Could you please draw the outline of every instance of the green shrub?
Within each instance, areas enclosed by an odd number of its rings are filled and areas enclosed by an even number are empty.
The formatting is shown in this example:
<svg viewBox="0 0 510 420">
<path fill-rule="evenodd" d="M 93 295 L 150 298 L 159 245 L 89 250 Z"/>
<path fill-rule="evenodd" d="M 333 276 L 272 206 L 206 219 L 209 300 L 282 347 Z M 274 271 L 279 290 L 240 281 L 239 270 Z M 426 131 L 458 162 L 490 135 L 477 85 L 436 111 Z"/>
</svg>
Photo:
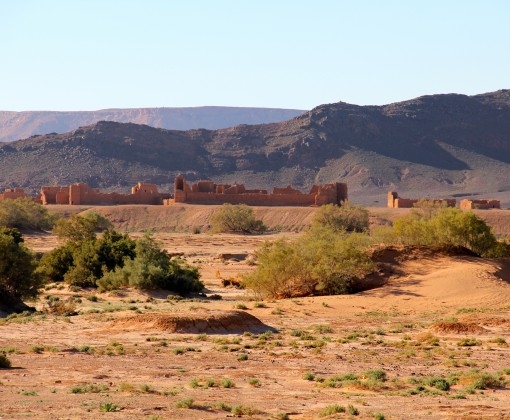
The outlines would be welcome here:
<svg viewBox="0 0 510 420">
<path fill-rule="evenodd" d="M 367 255 L 366 248 L 369 242 L 369 236 L 362 234 L 337 233 L 325 228 L 316 228 L 292 242 L 282 239 L 272 242 L 267 242 L 257 250 L 258 266 L 253 272 L 243 277 L 243 282 L 248 287 L 252 288 L 258 296 L 273 298 L 286 298 L 299 296 L 339 294 L 352 293 L 356 288 L 356 282 L 373 269 L 373 264 Z"/>
<path fill-rule="evenodd" d="M 460 346 L 465 346 L 469 347 L 474 346 L 478 346 L 482 344 L 481 341 L 478 340 L 474 338 L 468 338 L 466 337 L 457 342 L 457 345 Z"/>
<path fill-rule="evenodd" d="M 317 227 L 321 228 L 325 227 L 335 231 L 360 232 L 364 232 L 368 231 L 369 225 L 369 211 L 360 206 L 353 205 L 348 202 L 344 201 L 341 206 L 330 204 L 321 206 L 314 215 L 312 222 L 312 229 Z"/>
<path fill-rule="evenodd" d="M 431 215 L 416 212 L 412 212 L 408 215 L 395 221 L 393 225 L 393 233 L 396 240 L 405 245 L 416 245 L 431 246 L 443 249 L 450 249 L 464 247 L 481 256 L 490 256 L 499 245 L 488 224 L 470 211 L 462 211 L 456 208 L 442 208 L 435 210 Z"/>
<path fill-rule="evenodd" d="M 55 248 L 51 251 L 43 255 L 38 266 L 37 271 L 49 282 L 60 282 L 64 281 L 64 277 L 73 265 L 73 247 L 66 245 Z"/>
<path fill-rule="evenodd" d="M 502 388 L 505 384 L 503 380 L 492 374 L 485 372 L 478 372 L 477 374 L 473 375 L 472 379 L 471 388 L 483 390 L 486 389 Z"/>
<path fill-rule="evenodd" d="M 95 287 L 97 282 L 105 273 L 113 270 L 117 267 L 123 267 L 126 260 L 134 258 L 136 243 L 127 234 L 123 235 L 113 230 L 106 230 L 101 237 L 97 238 L 94 231 L 89 231 L 90 235 L 78 235 L 66 244 L 44 255 L 39 265 L 38 270 L 47 281 L 65 281 L 72 286 L 85 287 Z"/>
<path fill-rule="evenodd" d="M 225 232 L 246 234 L 255 233 L 260 233 L 265 232 L 266 228 L 261 220 L 256 220 L 254 214 L 253 209 L 244 204 L 232 205 L 234 204 L 225 203 L 213 215 L 211 219 L 211 231 L 215 233 Z"/>
<path fill-rule="evenodd" d="M 99 411 L 102 412 L 115 412 L 119 411 L 119 407 L 117 405 L 110 402 L 106 402 L 104 403 L 100 403 L 99 407 Z"/>
<path fill-rule="evenodd" d="M 312 381 L 315 379 L 315 375 L 314 374 L 310 372 L 306 372 L 303 376 L 304 381 L 305 380 Z"/>
<path fill-rule="evenodd" d="M 133 287 L 138 289 L 145 290 L 161 289 L 174 291 L 182 295 L 186 295 L 190 293 L 203 291 L 204 284 L 199 280 L 200 276 L 198 269 L 181 263 L 177 259 L 172 259 L 164 249 L 160 248 L 159 244 L 148 233 L 144 237 L 137 240 L 135 250 L 136 257 L 132 260 L 126 259 L 123 267 L 118 267 L 113 271 L 107 272 L 97 283 L 100 291 L 111 290 L 125 286 Z"/>
<path fill-rule="evenodd" d="M 364 376 L 370 381 L 379 382 L 385 382 L 387 379 L 387 373 L 382 370 L 377 369 L 375 370 L 368 370 L 364 372 Z"/>
<path fill-rule="evenodd" d="M 254 387 L 259 387 L 260 385 L 260 380 L 257 378 L 249 378 L 248 380 L 248 384 Z"/>
<path fill-rule="evenodd" d="M 55 224 L 53 230 L 60 238 L 73 243 L 92 240 L 96 238 L 96 232 L 100 232 L 112 227 L 112 224 L 105 218 L 96 213 L 91 213 L 87 215 L 81 215 L 73 214 L 67 219 L 59 219 Z"/>
<path fill-rule="evenodd" d="M 186 408 L 190 409 L 193 408 L 194 404 L 194 399 L 192 398 L 186 398 L 179 400 L 176 404 L 176 408 Z"/>
<path fill-rule="evenodd" d="M 232 409 L 232 407 L 227 404 L 223 402 L 219 402 L 221 403 L 216 404 L 215 408 L 222 411 L 230 412 Z"/>
<path fill-rule="evenodd" d="M 49 212 L 46 207 L 36 203 L 31 198 L 19 198 L 14 200 L 8 199 L 0 201 L 0 225 L 12 228 L 34 230 L 48 230 L 52 228 L 58 218 L 58 215 Z"/>
<path fill-rule="evenodd" d="M 448 391 L 450 388 L 450 384 L 446 379 L 442 378 L 432 378 L 427 381 L 428 385 L 436 388 L 443 391 Z"/>
<path fill-rule="evenodd" d="M 13 308 L 26 308 L 22 300 L 35 298 L 38 294 L 40 289 L 43 285 L 42 277 L 36 272 L 36 263 L 34 255 L 24 246 L 22 235 L 15 229 L 0 230 L 0 303 Z"/>
<path fill-rule="evenodd" d="M 235 384 L 233 380 L 229 378 L 223 378 L 221 382 L 221 386 L 224 388 L 231 388 L 235 387 Z"/>
<path fill-rule="evenodd" d="M 347 412 L 351 415 L 355 416 L 359 415 L 359 410 L 351 404 L 349 404 L 347 410 Z"/>
<path fill-rule="evenodd" d="M 337 404 L 333 404 L 324 408 L 319 414 L 320 417 L 323 417 L 332 415 L 338 413 L 345 413 L 346 410 L 345 407 Z"/>
<path fill-rule="evenodd" d="M 258 413 L 258 410 L 257 410 L 252 407 L 243 405 L 240 404 L 232 406 L 231 411 L 232 415 L 237 416 L 241 416 L 246 415 L 250 416 L 254 415 Z"/>
</svg>

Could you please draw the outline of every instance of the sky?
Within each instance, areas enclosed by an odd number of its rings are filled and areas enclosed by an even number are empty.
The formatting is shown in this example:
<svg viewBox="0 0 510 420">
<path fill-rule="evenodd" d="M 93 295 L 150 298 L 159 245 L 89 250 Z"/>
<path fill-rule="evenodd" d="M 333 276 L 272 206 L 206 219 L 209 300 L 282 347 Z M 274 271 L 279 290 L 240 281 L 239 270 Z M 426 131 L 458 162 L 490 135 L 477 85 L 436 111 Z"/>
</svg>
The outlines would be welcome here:
<svg viewBox="0 0 510 420">
<path fill-rule="evenodd" d="M 342 101 L 359 105 L 382 105 L 430 94 L 447 93 L 476 94 L 510 88 L 510 0 L 229 0 L 0 0 L 0 110 L 9 111 L 53 110 L 58 111 L 94 110 L 112 108 L 220 106 L 310 109 L 318 105 Z"/>
</svg>

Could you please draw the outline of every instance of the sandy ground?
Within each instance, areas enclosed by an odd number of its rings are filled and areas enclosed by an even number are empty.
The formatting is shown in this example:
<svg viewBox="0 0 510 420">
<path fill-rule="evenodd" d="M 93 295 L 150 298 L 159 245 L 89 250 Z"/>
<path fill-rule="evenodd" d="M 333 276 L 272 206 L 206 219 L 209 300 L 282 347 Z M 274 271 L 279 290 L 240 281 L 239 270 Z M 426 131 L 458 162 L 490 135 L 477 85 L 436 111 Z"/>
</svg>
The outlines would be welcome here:
<svg viewBox="0 0 510 420">
<path fill-rule="evenodd" d="M 326 418 L 324 410 L 336 404 L 348 410 L 328 418 L 364 418 L 409 419 L 510 418 L 510 278 L 509 261 L 483 261 L 472 257 L 438 255 L 416 251 L 402 260 L 385 286 L 355 295 L 304 298 L 278 301 L 257 301 L 245 291 L 221 285 L 221 280 L 252 270 L 251 253 L 265 240 L 273 240 L 275 236 L 164 234 L 158 236 L 170 253 L 180 253 L 187 261 L 200 266 L 207 295 L 220 295 L 222 300 L 168 300 L 165 293 L 143 294 L 128 290 L 120 294 L 98 294 L 88 289 L 72 292 L 57 285 L 45 291 L 36 306 L 43 310 L 50 296 L 75 297 L 79 314 L 68 318 L 45 314 L 0 321 L 0 351 L 6 352 L 13 368 L 0 370 L 0 418 L 75 419 L 103 418 L 134 419 L 214 419 L 241 415 L 248 418 L 301 419 Z M 55 237 L 43 235 L 27 237 L 27 244 L 37 252 L 55 247 Z M 174 332 L 172 319 L 207 320 L 192 331 Z M 231 332 L 241 312 L 251 315 L 243 325 L 244 332 Z M 430 379 L 444 377 L 452 383 L 449 390 L 439 390 Z M 370 369 L 384 372 L 386 380 L 370 380 Z M 209 329 L 211 319 L 220 317 L 223 329 Z"/>
</svg>

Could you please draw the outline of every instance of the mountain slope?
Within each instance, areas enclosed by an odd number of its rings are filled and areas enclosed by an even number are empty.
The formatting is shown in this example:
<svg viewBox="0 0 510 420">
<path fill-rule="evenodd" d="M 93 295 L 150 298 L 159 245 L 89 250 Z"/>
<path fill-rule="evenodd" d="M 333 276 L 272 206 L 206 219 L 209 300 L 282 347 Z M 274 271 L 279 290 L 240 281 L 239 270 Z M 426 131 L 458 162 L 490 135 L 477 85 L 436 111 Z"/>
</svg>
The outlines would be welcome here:
<svg viewBox="0 0 510 420">
<path fill-rule="evenodd" d="M 351 198 L 364 204 L 383 203 L 387 190 L 396 190 L 404 196 L 422 197 L 475 195 L 495 197 L 509 204 L 510 174 L 510 91 L 505 90 L 476 96 L 450 94 L 426 96 L 403 102 L 382 106 L 359 106 L 343 103 L 323 105 L 285 122 L 257 125 L 243 125 L 217 130 L 178 131 L 158 129 L 142 125 L 101 122 L 66 133 L 40 136 L 0 145 L 0 184 L 35 189 L 44 184 L 64 184 L 81 181 L 103 188 L 127 187 L 139 180 L 155 183 L 170 191 L 175 174 L 183 174 L 191 180 L 210 178 L 224 182 L 243 182 L 249 187 L 267 187 L 290 184 L 307 190 L 312 184 L 339 181 L 348 183 Z"/>
<path fill-rule="evenodd" d="M 28 137 L 37 134 L 43 134 L 55 132 L 60 133 L 71 131 L 81 126 L 90 125 L 102 120 L 150 125 L 154 127 L 179 130 L 184 130 L 200 128 L 211 129 L 217 129 L 242 124 L 258 124 L 285 121 L 304 112 L 299 110 L 268 108 L 218 107 L 207 107 L 165 108 L 110 109 L 94 111 L 61 112 L 53 111 L 28 111 L 22 112 L 0 111 L 0 141 L 11 141 Z"/>
</svg>

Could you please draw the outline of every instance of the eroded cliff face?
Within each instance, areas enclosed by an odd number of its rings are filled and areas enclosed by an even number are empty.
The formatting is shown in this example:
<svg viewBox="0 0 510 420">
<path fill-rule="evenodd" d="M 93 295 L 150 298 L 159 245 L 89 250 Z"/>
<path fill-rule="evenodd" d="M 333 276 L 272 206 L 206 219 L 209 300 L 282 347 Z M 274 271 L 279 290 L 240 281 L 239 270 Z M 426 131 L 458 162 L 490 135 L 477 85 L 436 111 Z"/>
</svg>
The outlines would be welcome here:
<svg viewBox="0 0 510 420">
<path fill-rule="evenodd" d="M 0 187 L 20 187 L 34 191 L 42 185 L 66 185 L 76 182 L 84 182 L 103 189 L 127 188 L 139 181 L 156 184 L 164 191 L 172 191 L 174 176 L 183 175 L 192 182 L 201 179 L 212 179 L 220 183 L 244 183 L 247 188 L 265 188 L 269 186 L 290 184 L 306 192 L 314 184 L 341 182 L 348 184 L 351 197 L 381 197 L 384 203 L 387 190 L 396 190 L 413 198 L 411 191 L 426 192 L 436 197 L 475 194 L 503 194 L 510 189 L 506 174 L 510 171 L 510 91 L 506 90 L 474 96 L 450 94 L 426 96 L 403 102 L 382 106 L 359 106 L 343 103 L 323 105 L 284 122 L 258 125 L 243 125 L 217 130 L 200 129 L 185 131 L 158 129 L 144 125 L 103 121 L 62 134 L 51 134 L 0 145 Z"/>
</svg>

